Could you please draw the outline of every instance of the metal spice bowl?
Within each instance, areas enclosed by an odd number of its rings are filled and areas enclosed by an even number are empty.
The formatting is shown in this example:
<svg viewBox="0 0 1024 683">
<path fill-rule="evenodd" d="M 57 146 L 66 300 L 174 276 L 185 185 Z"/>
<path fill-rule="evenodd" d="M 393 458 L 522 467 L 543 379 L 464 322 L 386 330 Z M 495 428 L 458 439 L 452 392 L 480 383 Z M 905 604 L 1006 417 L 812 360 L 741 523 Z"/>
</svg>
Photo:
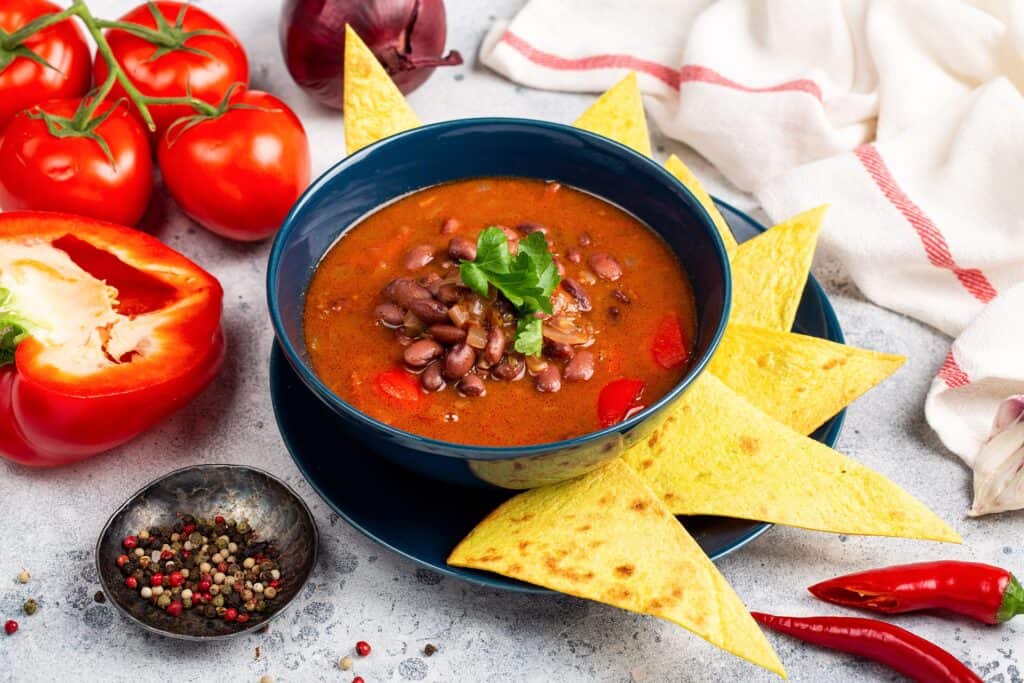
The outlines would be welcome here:
<svg viewBox="0 0 1024 683">
<path fill-rule="evenodd" d="M 102 530 L 96 546 L 96 563 L 103 591 L 124 615 L 147 630 L 174 638 L 205 641 L 223 639 L 258 629 L 285 611 L 307 581 L 315 564 L 318 544 L 318 532 L 310 510 L 294 491 L 279 479 L 261 470 L 241 465 L 199 465 L 176 470 L 144 486 L 115 511 Z M 182 514 L 207 516 L 222 515 L 240 520 L 247 519 L 262 540 L 273 540 L 280 552 L 278 563 L 284 581 L 266 617 L 241 624 L 203 617 L 194 610 L 185 610 L 180 617 L 172 617 L 139 596 L 138 591 L 127 587 L 115 560 L 122 552 L 123 538 L 144 528 L 174 524 Z"/>
</svg>

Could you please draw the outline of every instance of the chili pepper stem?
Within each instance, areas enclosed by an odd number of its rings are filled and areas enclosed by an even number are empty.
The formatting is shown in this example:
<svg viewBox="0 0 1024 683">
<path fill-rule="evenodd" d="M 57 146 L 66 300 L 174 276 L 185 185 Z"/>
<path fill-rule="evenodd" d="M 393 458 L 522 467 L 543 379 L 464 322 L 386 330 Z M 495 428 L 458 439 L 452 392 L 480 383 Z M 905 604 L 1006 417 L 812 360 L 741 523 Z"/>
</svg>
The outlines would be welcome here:
<svg viewBox="0 0 1024 683">
<path fill-rule="evenodd" d="M 997 623 L 1001 623 L 1009 620 L 1015 616 L 1024 614 L 1024 588 L 1021 584 L 1015 577 L 1011 576 L 1010 580 L 1004 592 L 1003 600 L 996 616 Z"/>
</svg>

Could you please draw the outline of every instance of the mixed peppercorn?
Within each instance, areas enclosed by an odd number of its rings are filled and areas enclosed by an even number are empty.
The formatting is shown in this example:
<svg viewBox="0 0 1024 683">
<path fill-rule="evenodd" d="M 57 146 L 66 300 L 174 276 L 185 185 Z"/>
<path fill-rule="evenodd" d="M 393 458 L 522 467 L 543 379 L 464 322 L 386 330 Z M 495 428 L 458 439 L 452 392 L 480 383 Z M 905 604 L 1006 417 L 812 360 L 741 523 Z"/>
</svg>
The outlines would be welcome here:
<svg viewBox="0 0 1024 683">
<path fill-rule="evenodd" d="M 125 537 L 122 544 L 126 552 L 115 560 L 128 589 L 137 590 L 139 596 L 173 617 L 179 617 L 186 609 L 208 619 L 220 619 L 241 624 L 267 617 L 283 582 L 278 563 L 279 552 L 272 541 L 256 540 L 258 536 L 245 520 L 237 521 L 219 516 L 204 518 L 185 514 L 172 526 L 151 527 Z"/>
</svg>

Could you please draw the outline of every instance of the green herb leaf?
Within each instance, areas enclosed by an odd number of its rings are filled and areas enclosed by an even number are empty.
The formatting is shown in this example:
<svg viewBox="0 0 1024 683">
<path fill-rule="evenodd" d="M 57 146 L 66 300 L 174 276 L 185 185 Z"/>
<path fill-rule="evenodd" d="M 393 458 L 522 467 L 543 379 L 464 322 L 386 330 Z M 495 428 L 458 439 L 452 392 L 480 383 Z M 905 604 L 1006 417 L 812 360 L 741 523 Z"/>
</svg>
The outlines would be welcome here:
<svg viewBox="0 0 1024 683">
<path fill-rule="evenodd" d="M 519 318 L 517 325 L 517 331 L 514 346 L 515 350 L 526 355 L 538 355 L 541 353 L 543 344 L 542 325 L 542 321 L 533 316 Z"/>
<path fill-rule="evenodd" d="M 560 279 L 544 234 L 536 232 L 519 241 L 517 255 L 512 259 L 506 234 L 500 228 L 488 227 L 478 237 L 476 258 L 472 261 L 463 260 L 460 265 L 460 274 L 464 283 L 481 296 L 487 296 L 492 285 L 517 308 L 519 320 L 515 345 L 517 351 L 533 355 L 540 353 L 542 341 L 542 324 L 534 315 L 539 312 L 551 314 L 552 310 L 550 298 Z"/>
<path fill-rule="evenodd" d="M 13 296 L 10 291 L 4 288 L 0 288 L 0 367 L 14 362 L 15 351 L 18 345 L 28 334 L 27 321 L 13 311 Z"/>
</svg>

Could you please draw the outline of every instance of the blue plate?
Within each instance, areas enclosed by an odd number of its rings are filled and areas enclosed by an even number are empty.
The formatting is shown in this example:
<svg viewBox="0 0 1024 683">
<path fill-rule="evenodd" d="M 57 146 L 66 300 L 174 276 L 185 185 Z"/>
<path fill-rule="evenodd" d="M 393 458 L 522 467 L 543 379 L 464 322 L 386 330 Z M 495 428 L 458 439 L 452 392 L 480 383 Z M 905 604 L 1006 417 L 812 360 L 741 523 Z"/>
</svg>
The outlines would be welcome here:
<svg viewBox="0 0 1024 683">
<path fill-rule="evenodd" d="M 358 530 L 389 549 L 435 571 L 489 587 L 527 592 L 548 593 L 545 589 L 494 574 L 449 566 L 444 561 L 451 550 L 482 519 L 515 492 L 462 487 L 421 478 L 373 453 L 350 434 L 344 423 L 302 383 L 275 343 L 270 360 L 271 395 L 278 426 L 287 447 L 301 472 L 331 508 Z M 771 528 L 770 524 L 730 518 L 698 516 L 679 519 L 713 560 L 737 549 Z M 812 277 L 805 288 L 793 330 L 842 343 L 844 338 L 833 309 L 819 283 Z M 715 200 L 739 242 L 754 236 L 765 228 L 725 202 Z M 836 443 L 846 411 L 842 411 L 814 433 L 813 438 L 831 447 Z"/>
</svg>

